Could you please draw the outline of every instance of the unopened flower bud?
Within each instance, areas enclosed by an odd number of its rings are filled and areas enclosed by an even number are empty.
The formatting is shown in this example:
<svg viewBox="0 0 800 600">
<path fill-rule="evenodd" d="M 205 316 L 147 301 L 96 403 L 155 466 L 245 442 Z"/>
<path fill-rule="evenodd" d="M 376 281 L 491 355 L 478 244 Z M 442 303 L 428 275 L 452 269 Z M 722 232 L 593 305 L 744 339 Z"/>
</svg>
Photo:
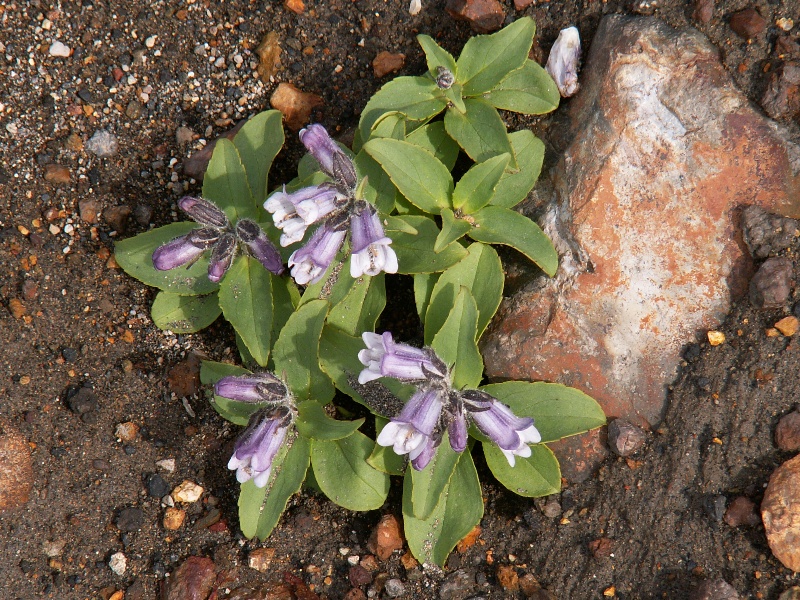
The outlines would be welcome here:
<svg viewBox="0 0 800 600">
<path fill-rule="evenodd" d="M 232 264 L 236 251 L 236 237 L 230 233 L 224 233 L 214 247 L 209 265 L 208 274 L 209 280 L 216 283 L 220 281 Z"/>
<path fill-rule="evenodd" d="M 453 73 L 447 68 L 443 66 L 438 66 L 437 69 L 436 85 L 441 89 L 447 89 L 451 88 L 455 80 Z"/>
<path fill-rule="evenodd" d="M 245 244 L 252 256 L 258 260 L 267 270 L 275 274 L 281 274 L 284 270 L 283 263 L 280 254 L 261 227 L 255 222 L 249 219 L 241 219 L 236 226 L 236 232 L 240 240 Z"/>
<path fill-rule="evenodd" d="M 201 254 L 214 244 L 219 238 L 219 231 L 214 228 L 200 228 L 160 246 L 153 252 L 152 259 L 154 267 L 158 270 L 170 270 L 185 265 L 190 265 L 199 258 Z"/>
<path fill-rule="evenodd" d="M 268 372 L 261 372 L 247 375 L 227 376 L 222 378 L 215 385 L 214 392 L 218 396 L 241 402 L 259 403 L 266 402 L 278 402 L 284 400 L 288 394 L 287 386 L 276 376 Z"/>
<path fill-rule="evenodd" d="M 185 196 L 178 201 L 179 208 L 188 214 L 192 219 L 201 224 L 221 228 L 226 228 L 229 224 L 227 217 L 221 209 L 211 202 L 202 198 L 197 197 Z"/>
</svg>

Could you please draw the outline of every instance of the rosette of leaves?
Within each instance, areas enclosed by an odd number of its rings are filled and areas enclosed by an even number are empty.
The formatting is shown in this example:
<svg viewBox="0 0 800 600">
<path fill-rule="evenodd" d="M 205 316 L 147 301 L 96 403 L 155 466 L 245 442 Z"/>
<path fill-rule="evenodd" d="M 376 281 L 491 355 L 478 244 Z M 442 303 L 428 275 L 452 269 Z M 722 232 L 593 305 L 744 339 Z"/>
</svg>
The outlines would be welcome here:
<svg viewBox="0 0 800 600">
<path fill-rule="evenodd" d="M 221 314 L 233 325 L 241 349 L 248 359 L 262 366 L 268 365 L 271 345 L 294 309 L 299 293 L 290 278 L 277 276 L 269 272 L 255 259 L 240 253 L 219 283 L 210 282 L 207 275 L 209 258 L 207 254 L 188 266 L 162 271 L 155 269 L 152 259 L 153 251 L 161 245 L 198 227 L 195 222 L 178 222 L 154 229 L 116 243 L 115 259 L 127 273 L 146 284 L 159 289 L 151 309 L 152 320 L 160 328 L 180 333 L 192 333 L 207 327 Z M 282 116 L 278 111 L 270 110 L 259 114 L 249 120 L 232 140 L 218 139 L 204 178 L 202 196 L 222 209 L 233 224 L 244 218 L 254 220 L 271 236 L 276 235 L 271 220 L 262 207 L 268 187 L 268 173 L 272 162 L 284 143 Z"/>
<path fill-rule="evenodd" d="M 277 524 L 291 496 L 299 491 L 305 480 L 337 504 L 348 509 L 362 511 L 377 509 L 384 503 L 389 490 L 389 475 L 370 465 L 367 460 L 374 447 L 374 441 L 358 430 L 365 420 L 344 421 L 331 418 L 324 407 L 334 398 L 334 384 L 320 368 L 318 355 L 323 329 L 331 305 L 326 300 L 317 299 L 306 303 L 291 315 L 276 340 L 273 351 L 274 372 L 281 374 L 293 396 L 297 411 L 293 432 L 274 460 L 270 477 L 265 487 L 257 488 L 251 480 L 241 485 L 239 501 L 240 528 L 246 537 L 265 539 Z M 238 402 L 215 395 L 211 404 L 221 416 L 238 425 L 247 425 L 250 415 L 260 408 L 258 404 Z M 225 376 L 249 373 L 244 368 L 224 363 L 203 361 L 200 374 L 202 383 L 213 384 Z"/>
</svg>

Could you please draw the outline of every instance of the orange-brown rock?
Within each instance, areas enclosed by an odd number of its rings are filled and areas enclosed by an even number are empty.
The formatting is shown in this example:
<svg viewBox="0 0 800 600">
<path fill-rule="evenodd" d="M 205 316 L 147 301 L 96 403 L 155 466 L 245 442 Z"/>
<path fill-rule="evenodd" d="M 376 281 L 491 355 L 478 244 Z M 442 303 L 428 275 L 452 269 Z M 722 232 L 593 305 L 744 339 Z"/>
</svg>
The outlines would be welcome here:
<svg viewBox="0 0 800 600">
<path fill-rule="evenodd" d="M 380 78 L 391 73 L 398 71 L 405 65 L 405 55 L 401 53 L 394 54 L 386 51 L 382 51 L 373 59 L 372 64 L 374 72 L 376 78 Z"/>
<path fill-rule="evenodd" d="M 795 572 L 800 572 L 800 456 L 796 456 L 778 467 L 771 476 L 761 506 L 761 512 L 768 542 L 773 554 L 785 566 Z"/>
<path fill-rule="evenodd" d="M 280 39 L 276 32 L 268 32 L 256 49 L 256 53 L 259 58 L 257 69 L 259 76 L 264 83 L 269 84 L 272 76 L 277 72 L 280 62 L 280 56 L 281 52 Z"/>
<path fill-rule="evenodd" d="M 446 10 L 450 16 L 456 19 L 468 21 L 474 30 L 480 33 L 485 33 L 497 30 L 502 26 L 505 18 L 505 13 L 501 4 L 496 0 L 448 0 L 446 6 Z"/>
<path fill-rule="evenodd" d="M 542 224 L 560 253 L 560 269 L 553 280 L 535 280 L 504 301 L 483 346 L 487 374 L 492 378 L 555 381 L 580 388 L 597 399 L 609 417 L 621 417 L 646 429 L 660 421 L 666 400 L 666 389 L 676 376 L 682 345 L 694 340 L 695 332 L 717 328 L 730 306 L 732 298 L 744 294 L 754 267 L 741 239 L 739 216 L 744 204 L 756 204 L 774 212 L 795 216 L 800 210 L 791 156 L 797 151 L 733 84 L 713 45 L 693 28 L 676 31 L 655 18 L 610 16 L 601 21 L 582 75 L 582 90 L 569 104 L 568 147 L 550 175 L 550 192 L 538 192 L 545 209 Z M 597 432 L 553 444 L 568 480 L 585 478 L 604 455 Z"/>
<path fill-rule="evenodd" d="M 24 436 L 6 422 L 0 420 L 0 513 L 23 506 L 28 501 L 33 484 L 33 469 L 30 448 Z"/>
<path fill-rule="evenodd" d="M 368 543 L 368 549 L 380 559 L 384 560 L 388 559 L 395 550 L 402 549 L 404 541 L 400 524 L 394 515 L 384 515 L 379 522 L 373 531 Z"/>
<path fill-rule="evenodd" d="M 271 106 L 282 113 L 287 126 L 291 129 L 296 131 L 309 124 L 311 117 L 311 112 L 325 103 L 319 95 L 302 91 L 290 83 L 280 83 L 270 99 Z"/>
</svg>

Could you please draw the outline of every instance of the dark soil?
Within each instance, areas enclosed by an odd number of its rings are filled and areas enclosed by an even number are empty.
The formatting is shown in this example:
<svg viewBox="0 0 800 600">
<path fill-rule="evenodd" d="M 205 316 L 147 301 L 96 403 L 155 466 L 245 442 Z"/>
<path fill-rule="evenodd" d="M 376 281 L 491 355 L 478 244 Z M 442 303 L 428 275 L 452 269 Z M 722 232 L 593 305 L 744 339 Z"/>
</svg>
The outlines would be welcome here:
<svg viewBox="0 0 800 600">
<path fill-rule="evenodd" d="M 350 513 L 308 490 L 295 497 L 273 537 L 262 543 L 244 540 L 237 530 L 237 485 L 225 466 L 238 430 L 217 417 L 191 373 L 195 354 L 222 361 L 237 356 L 229 329 L 219 324 L 196 336 L 176 336 L 157 330 L 148 317 L 153 291 L 127 276 L 109 258 L 116 240 L 177 219 L 175 199 L 200 186 L 183 175 L 182 163 L 202 142 L 177 142 L 176 131 L 183 126 L 209 141 L 240 119 L 269 107 L 269 97 L 279 80 L 321 95 L 326 103 L 313 117 L 338 133 L 354 126 L 368 97 L 385 81 L 374 78 L 370 62 L 382 49 L 407 55 L 403 74 L 420 74 L 425 62 L 414 35 L 428 32 L 456 55 L 472 31 L 446 14 L 443 0 L 428 0 L 417 18 L 407 15 L 407 0 L 307 0 L 305 14 L 295 15 L 278 2 L 70 1 L 55 3 L 10 0 L 0 5 L 0 276 L 2 351 L 0 427 L 21 433 L 32 449 L 34 472 L 32 496 L 23 507 L 0 514 L 0 598 L 107 598 L 116 590 L 126 590 L 126 600 L 155 598 L 173 571 L 191 555 L 211 557 L 219 571 L 217 598 L 228 598 L 231 590 L 280 582 L 290 573 L 297 598 L 310 591 L 336 599 L 351 591 L 348 556 L 368 554 L 367 541 L 381 514 L 399 511 L 399 481 L 382 512 Z M 775 422 L 799 401 L 800 338 L 767 337 L 763 332 L 785 313 L 780 310 L 756 312 L 740 301 L 722 328 L 730 343 L 712 348 L 706 342 L 689 348 L 685 368 L 675 384 L 665 422 L 634 459 L 609 459 L 594 478 L 566 489 L 549 503 L 518 498 L 495 484 L 481 463 L 487 509 L 478 543 L 452 555 L 444 571 L 402 566 L 400 553 L 381 563 L 364 591 L 379 596 L 386 578 L 400 578 L 407 597 L 524 596 L 509 585 L 509 564 L 521 577 L 531 575 L 557 598 L 685 598 L 703 579 L 723 577 L 744 597 L 773 599 L 800 579 L 771 556 L 762 524 L 731 527 L 722 520 L 725 505 L 741 494 L 758 504 L 772 469 L 789 457 L 772 444 Z M 775 65 L 776 19 L 799 16 L 795 0 L 718 0 L 709 24 L 694 23 L 691 4 L 684 1 L 573 0 L 537 3 L 518 13 L 504 0 L 509 16 L 534 16 L 544 56 L 562 27 L 577 25 L 587 46 L 603 14 L 648 10 L 675 26 L 696 25 L 716 44 L 734 80 L 755 103 L 761 98 L 767 70 Z M 175 532 L 161 526 L 165 509 L 149 476 L 158 472 L 170 490 L 187 478 L 206 488 L 202 501 L 189 505 L 187 522 Z M 283 52 L 275 83 L 261 84 L 256 75 L 254 49 L 269 30 L 281 34 Z M 767 28 L 749 43 L 731 31 L 730 13 L 754 5 L 766 19 Z M 116 156 L 100 159 L 82 147 L 100 129 L 108 129 L 120 143 Z M 290 179 L 301 150 L 292 132 L 276 166 L 274 181 Z M 246 566 L 250 551 L 260 547 L 277 549 L 270 568 L 264 574 Z M 133 421 L 141 430 L 131 442 L 115 438 L 117 424 Z M 69 59 L 49 56 L 48 48 L 57 39 L 75 51 Z M 109 570 L 109 557 L 119 551 L 128 558 L 122 577 Z M 534 125 L 546 136 L 549 119 L 518 121 L 513 126 Z M 65 181 L 52 180 L 52 163 L 66 168 Z M 95 202 L 103 217 L 91 223 L 87 202 Z M 155 464 L 172 457 L 174 473 Z"/>
</svg>

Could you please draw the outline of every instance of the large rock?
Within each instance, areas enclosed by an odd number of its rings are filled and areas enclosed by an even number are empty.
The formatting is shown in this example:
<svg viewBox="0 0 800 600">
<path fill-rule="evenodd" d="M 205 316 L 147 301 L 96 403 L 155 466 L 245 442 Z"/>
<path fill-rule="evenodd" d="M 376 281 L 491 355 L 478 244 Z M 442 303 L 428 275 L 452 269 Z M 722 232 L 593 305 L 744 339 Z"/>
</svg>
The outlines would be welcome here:
<svg viewBox="0 0 800 600">
<path fill-rule="evenodd" d="M 773 554 L 788 568 L 796 572 L 800 572 L 800 456 L 797 456 L 778 467 L 771 476 L 761 506 L 762 517 L 768 542 Z"/>
<path fill-rule="evenodd" d="M 797 175 L 800 165 L 798 148 L 785 142 L 775 124 L 759 114 L 734 86 L 709 41 L 693 28 L 676 31 L 654 18 L 610 16 L 603 19 L 591 47 L 579 93 L 569 104 L 569 145 L 550 175 L 553 192 L 543 223 L 561 253 L 560 269 L 555 279 L 534 282 L 504 302 L 483 347 L 490 377 L 557 381 L 580 388 L 598 399 L 609 417 L 621 417 L 646 428 L 660 421 L 665 404 L 667 385 L 675 378 L 681 346 L 693 340 L 698 331 L 716 327 L 730 307 L 731 297 L 742 294 L 753 269 L 738 227 L 741 207 L 752 204 L 792 216 L 798 214 Z M 604 452 L 597 433 L 572 444 L 561 456 L 567 478 L 578 479 L 586 475 Z"/>
</svg>

